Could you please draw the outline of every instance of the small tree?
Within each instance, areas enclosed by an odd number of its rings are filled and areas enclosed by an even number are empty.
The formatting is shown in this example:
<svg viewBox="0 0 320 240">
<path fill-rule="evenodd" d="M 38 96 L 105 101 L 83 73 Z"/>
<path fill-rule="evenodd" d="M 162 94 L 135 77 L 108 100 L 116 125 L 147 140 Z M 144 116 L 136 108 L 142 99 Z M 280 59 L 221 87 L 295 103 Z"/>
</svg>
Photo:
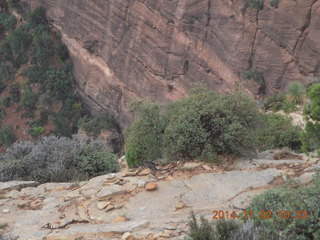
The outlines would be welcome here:
<svg viewBox="0 0 320 240">
<path fill-rule="evenodd" d="M 16 141 L 16 137 L 11 127 L 5 125 L 0 128 L 0 145 L 3 145 L 8 146 L 12 144 L 12 143 Z"/>
<path fill-rule="evenodd" d="M 144 163 L 153 161 L 161 157 L 161 153 L 163 140 L 164 127 L 165 127 L 163 118 L 160 113 L 160 107 L 157 105 L 149 103 L 139 107 L 139 115 L 135 122 L 131 125 L 127 132 L 126 147 L 126 159 L 129 167 L 135 167 Z"/>
<path fill-rule="evenodd" d="M 288 90 L 287 90 L 289 95 L 289 99 L 292 103 L 297 104 L 303 104 L 305 99 L 305 89 L 304 85 L 300 82 L 296 81 L 292 81 L 288 86 Z"/>
<path fill-rule="evenodd" d="M 320 83 L 317 83 L 312 87 L 308 95 L 310 99 L 311 102 L 304 110 L 305 117 L 307 122 L 306 124 L 305 131 L 302 135 L 301 137 L 303 145 L 301 149 L 305 152 L 307 152 L 320 149 Z"/>
</svg>

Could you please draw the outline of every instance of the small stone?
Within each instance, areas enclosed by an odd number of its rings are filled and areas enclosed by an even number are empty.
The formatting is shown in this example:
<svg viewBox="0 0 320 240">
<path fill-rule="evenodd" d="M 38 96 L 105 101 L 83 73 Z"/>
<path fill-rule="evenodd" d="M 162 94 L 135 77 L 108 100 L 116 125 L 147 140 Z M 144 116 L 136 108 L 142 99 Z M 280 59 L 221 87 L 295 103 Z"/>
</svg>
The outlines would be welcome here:
<svg viewBox="0 0 320 240">
<path fill-rule="evenodd" d="M 126 176 L 136 176 L 137 175 L 139 170 L 129 170 L 126 174 Z"/>
<path fill-rule="evenodd" d="M 143 176 L 147 175 L 151 173 L 151 169 L 149 168 L 147 168 L 138 173 L 139 176 Z"/>
<path fill-rule="evenodd" d="M 113 221 L 115 223 L 122 222 L 126 222 L 128 219 L 122 216 L 120 216 L 116 217 Z"/>
<path fill-rule="evenodd" d="M 112 185 L 110 186 L 106 186 L 100 190 L 98 194 L 97 193 L 98 198 L 103 199 L 103 198 L 107 198 L 111 196 L 118 195 L 122 194 L 126 192 L 124 188 L 122 186 L 116 185 Z"/>
<path fill-rule="evenodd" d="M 167 230 L 163 231 L 165 232 L 162 232 L 160 236 L 166 238 L 170 238 L 171 236 L 171 231 Z"/>
<path fill-rule="evenodd" d="M 123 234 L 121 238 L 121 240 L 134 240 L 134 236 L 129 232 L 127 232 Z"/>
<path fill-rule="evenodd" d="M 9 192 L 5 195 L 6 198 L 10 198 L 15 199 L 19 197 L 20 196 L 20 192 L 16 190 L 13 190 Z"/>
<path fill-rule="evenodd" d="M 203 168 L 208 171 L 212 170 L 212 168 L 207 165 L 202 165 Z"/>
<path fill-rule="evenodd" d="M 145 190 L 150 191 L 152 191 L 157 190 L 158 186 L 158 184 L 154 182 L 150 182 L 146 184 L 145 189 Z"/>
<path fill-rule="evenodd" d="M 168 226 L 164 228 L 167 230 L 176 230 L 177 228 L 173 226 Z"/>
<path fill-rule="evenodd" d="M 198 163 L 188 162 L 189 163 L 185 163 L 183 166 L 183 168 L 188 169 L 192 169 L 197 167 L 201 165 L 202 164 Z"/>
<path fill-rule="evenodd" d="M 8 214 L 10 213 L 10 209 L 4 209 L 3 208 L 2 213 L 7 214 Z"/>
<path fill-rule="evenodd" d="M 108 205 L 106 208 L 106 212 L 107 212 L 112 210 L 116 207 L 112 204 Z"/>
<path fill-rule="evenodd" d="M 101 210 L 105 209 L 107 206 L 111 204 L 111 202 L 108 202 L 104 201 L 102 202 L 98 202 L 97 205 L 98 209 Z"/>
<path fill-rule="evenodd" d="M 176 210 L 182 209 L 186 207 L 185 203 L 181 200 L 176 204 L 176 208 L 175 206 Z"/>
<path fill-rule="evenodd" d="M 127 171 L 123 171 L 119 173 L 119 176 L 122 177 L 126 177 L 127 175 Z"/>
<path fill-rule="evenodd" d="M 106 175 L 106 179 L 109 180 L 113 179 L 117 176 L 116 175 L 115 173 L 111 173 L 111 174 Z"/>
<path fill-rule="evenodd" d="M 138 187 L 142 188 L 145 187 L 146 183 L 146 182 L 141 180 L 141 181 L 138 182 Z"/>
</svg>

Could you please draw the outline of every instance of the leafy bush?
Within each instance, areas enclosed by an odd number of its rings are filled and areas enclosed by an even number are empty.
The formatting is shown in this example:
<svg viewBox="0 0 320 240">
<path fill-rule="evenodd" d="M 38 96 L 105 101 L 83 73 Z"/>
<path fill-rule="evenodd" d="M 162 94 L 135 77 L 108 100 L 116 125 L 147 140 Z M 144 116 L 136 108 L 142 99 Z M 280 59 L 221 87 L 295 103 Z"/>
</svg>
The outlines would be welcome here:
<svg viewBox="0 0 320 240">
<path fill-rule="evenodd" d="M 200 218 L 200 223 L 196 218 L 193 213 L 191 216 L 191 220 L 189 223 L 189 230 L 188 235 L 184 240 L 264 240 L 260 236 L 263 231 L 264 231 L 263 226 L 259 227 L 259 228 L 254 225 L 253 221 L 249 221 L 245 223 L 240 222 L 235 220 L 225 220 L 221 219 L 216 222 L 210 222 L 203 217 Z"/>
<path fill-rule="evenodd" d="M 6 114 L 6 110 L 4 109 L 0 109 L 0 119 L 1 119 L 5 118 Z"/>
<path fill-rule="evenodd" d="M 253 100 L 249 97 L 241 93 L 236 93 L 225 97 L 221 97 L 211 92 L 205 92 L 205 93 L 193 95 L 189 97 L 178 101 L 169 106 L 169 110 L 167 114 L 168 124 L 165 130 L 164 141 L 164 151 L 166 156 L 171 159 L 191 159 L 201 157 L 205 151 L 206 154 L 211 151 L 214 155 L 219 154 L 239 154 L 253 148 L 251 135 L 257 124 L 259 119 L 259 112 Z"/>
<path fill-rule="evenodd" d="M 160 113 L 160 107 L 154 104 L 149 103 L 141 106 L 139 106 L 139 115 L 135 122 L 131 125 L 127 132 L 126 149 L 126 159 L 129 167 L 134 167 L 143 164 L 143 163 L 153 161 L 161 157 L 161 153 L 163 140 L 164 126 L 165 128 L 163 116 Z"/>
<path fill-rule="evenodd" d="M 15 28 L 17 21 L 16 23 L 16 18 L 14 16 L 4 12 L 1 12 L 0 15 L 0 25 L 6 26 L 5 27 L 5 28 L 7 31 L 12 30 Z"/>
<path fill-rule="evenodd" d="M 20 28 L 18 28 L 13 31 L 11 31 L 7 38 L 7 42 L 10 47 L 15 65 L 20 68 L 20 66 L 28 61 L 28 53 L 29 47 L 32 41 L 32 36 L 28 33 L 24 31 Z"/>
<path fill-rule="evenodd" d="M 114 155 L 104 152 L 103 145 L 96 141 L 91 141 L 76 134 L 72 139 L 63 137 L 59 138 L 54 136 L 44 137 L 36 142 L 26 142 L 15 144 L 7 150 L 6 154 L 0 155 L 0 181 L 5 181 L 22 179 L 27 180 L 33 180 L 41 182 L 55 182 L 80 180 L 100 174 L 105 174 L 109 172 L 114 172 L 118 170 L 118 166 Z"/>
<path fill-rule="evenodd" d="M 11 85 L 9 91 L 9 92 L 11 96 L 10 100 L 11 98 L 11 102 L 12 101 L 16 103 L 20 101 L 21 94 L 20 91 L 20 87 L 18 83 Z"/>
<path fill-rule="evenodd" d="M 31 128 L 28 130 L 29 134 L 33 136 L 34 137 L 38 137 L 42 135 L 45 130 L 43 127 L 35 127 Z"/>
<path fill-rule="evenodd" d="M 45 26 L 43 25 L 39 25 L 35 30 L 33 34 L 33 42 L 32 42 L 34 50 L 33 57 L 33 62 L 40 65 L 46 65 L 50 62 L 50 57 L 54 55 L 54 51 L 52 38 L 50 35 L 49 29 Z"/>
<path fill-rule="evenodd" d="M 64 45 L 62 44 L 58 46 L 56 50 L 57 52 L 58 57 L 63 61 L 67 60 L 69 57 L 69 53 L 68 48 Z"/>
<path fill-rule="evenodd" d="M 253 100 L 249 97 L 241 93 L 237 93 L 223 97 L 219 96 L 212 92 L 204 91 L 206 92 L 196 93 L 187 98 L 182 99 L 176 102 L 169 104 L 168 110 L 165 114 L 161 114 L 159 106 L 152 104 L 148 104 L 141 107 L 139 116 L 129 129 L 127 134 L 126 145 L 126 158 L 130 167 L 139 165 L 145 162 L 153 161 L 164 156 L 169 159 L 191 159 L 198 158 L 202 160 L 213 161 L 217 160 L 217 155 L 224 154 L 236 155 L 255 148 L 252 139 L 253 132 L 259 122 L 259 112 Z"/>
<path fill-rule="evenodd" d="M 47 22 L 46 16 L 45 13 L 45 8 L 41 7 L 38 7 L 28 15 L 27 19 L 30 26 L 34 28 L 35 27 L 41 24 L 46 24 Z"/>
<path fill-rule="evenodd" d="M 285 187 L 269 190 L 255 197 L 247 210 L 259 214 L 260 211 L 270 211 L 274 213 L 271 219 L 254 218 L 256 226 L 264 225 L 265 229 L 264 234 L 261 234 L 260 239 L 297 239 L 301 240 L 318 239 L 320 238 L 320 211 L 319 213 L 320 205 L 320 176 L 319 173 L 314 177 L 315 183 L 306 187 L 304 186 L 296 188 L 290 187 Z M 284 210 L 291 212 L 291 217 L 287 218 L 287 219 L 279 217 L 279 211 L 286 211 Z M 307 211 L 308 215 L 307 219 L 299 218 L 301 219 L 295 217 L 300 215 L 298 215 L 297 211 Z"/>
<path fill-rule="evenodd" d="M 101 131 L 105 129 L 107 130 L 114 129 L 118 129 L 119 127 L 116 122 L 113 116 L 109 114 L 103 114 L 101 115 L 95 116 L 91 118 L 87 117 L 85 117 L 79 120 L 78 126 L 91 136 L 97 137 L 101 132 Z"/>
<path fill-rule="evenodd" d="M 294 150 L 300 150 L 302 144 L 300 140 L 300 135 L 303 130 L 299 127 L 292 125 L 292 120 L 286 116 L 274 113 L 270 113 L 264 115 L 261 127 L 257 130 L 255 134 L 258 145 L 258 150 L 261 151 L 271 149 L 279 148 L 288 147 Z"/>
<path fill-rule="evenodd" d="M 8 108 L 10 105 L 11 98 L 8 96 L 4 97 L 2 100 L 1 98 L 1 103 L 4 107 Z"/>
<path fill-rule="evenodd" d="M 8 4 L 9 8 L 14 9 L 18 8 L 19 6 L 20 0 L 8 0 Z"/>
<path fill-rule="evenodd" d="M 290 101 L 288 100 L 286 95 L 282 93 L 278 94 L 276 94 L 267 98 L 264 104 L 264 109 L 267 110 L 278 111 L 282 110 L 287 113 L 293 112 L 297 110 L 298 109 L 296 105 Z"/>
<path fill-rule="evenodd" d="M 3 63 L 1 64 L 0 65 L 0 81 L 5 81 L 5 82 L 10 80 L 11 79 L 13 74 L 13 70 L 11 65 L 7 63 Z"/>
<path fill-rule="evenodd" d="M 6 87 L 6 84 L 0 81 L 0 95 Z"/>
<path fill-rule="evenodd" d="M 28 110 L 34 110 L 36 108 L 35 106 L 38 100 L 38 94 L 34 93 L 33 92 L 31 88 L 32 87 L 27 86 L 24 90 L 21 101 L 23 107 Z"/>
<path fill-rule="evenodd" d="M 41 66 L 30 66 L 21 73 L 25 76 L 26 76 L 31 83 L 44 83 L 46 80 L 46 73 L 47 69 L 45 67 Z"/>
<path fill-rule="evenodd" d="M 86 145 L 82 150 L 81 154 L 76 159 L 76 168 L 83 173 L 88 176 L 95 176 L 102 175 L 106 173 L 115 172 L 119 171 L 119 166 L 115 155 L 105 151 L 103 145 L 98 142 L 93 142 Z"/>
<path fill-rule="evenodd" d="M 316 83 L 318 84 L 314 84 L 310 91 L 308 95 L 311 102 L 304 110 L 304 114 L 306 118 L 307 121 L 304 134 L 303 132 L 301 138 L 303 144 L 302 148 L 305 153 L 306 151 L 306 153 L 310 151 L 319 150 L 320 148 L 320 83 Z"/>
<path fill-rule="evenodd" d="M 11 127 L 6 125 L 1 127 L 0 128 L 0 145 L 3 145 L 8 146 L 12 144 L 12 143 L 16 141 L 16 137 Z"/>
<path fill-rule="evenodd" d="M 256 82 L 257 82 L 259 86 L 258 93 L 259 94 L 265 94 L 266 86 L 265 80 L 263 74 L 260 72 L 254 71 L 251 67 L 250 69 L 243 73 L 243 78 L 246 79 L 252 79 Z"/>
<path fill-rule="evenodd" d="M 60 100 L 62 100 L 66 99 L 69 94 L 72 90 L 73 84 L 73 80 L 72 67 L 68 65 L 64 66 L 58 68 L 50 67 L 46 73 L 47 77 L 47 80 L 45 84 L 45 88 L 48 93 L 55 99 Z"/>
<path fill-rule="evenodd" d="M 247 8 L 254 8 L 260 10 L 262 10 L 264 6 L 264 0 L 247 0 L 246 5 Z"/>
<path fill-rule="evenodd" d="M 289 95 L 289 99 L 292 103 L 297 104 L 303 104 L 305 99 L 305 89 L 304 85 L 300 82 L 296 81 L 292 82 L 288 85 L 288 90 L 287 90 Z"/>
</svg>

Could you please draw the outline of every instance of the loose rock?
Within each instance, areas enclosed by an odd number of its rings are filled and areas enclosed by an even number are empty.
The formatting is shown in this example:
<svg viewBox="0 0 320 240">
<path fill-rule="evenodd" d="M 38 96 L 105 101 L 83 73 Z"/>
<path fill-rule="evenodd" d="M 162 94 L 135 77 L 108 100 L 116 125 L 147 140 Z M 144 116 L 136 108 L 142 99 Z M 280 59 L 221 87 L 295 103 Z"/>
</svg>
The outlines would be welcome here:
<svg viewBox="0 0 320 240">
<path fill-rule="evenodd" d="M 154 182 L 150 182 L 146 184 L 145 189 L 145 190 L 150 191 L 152 191 L 157 190 L 158 186 L 158 184 Z"/>
</svg>

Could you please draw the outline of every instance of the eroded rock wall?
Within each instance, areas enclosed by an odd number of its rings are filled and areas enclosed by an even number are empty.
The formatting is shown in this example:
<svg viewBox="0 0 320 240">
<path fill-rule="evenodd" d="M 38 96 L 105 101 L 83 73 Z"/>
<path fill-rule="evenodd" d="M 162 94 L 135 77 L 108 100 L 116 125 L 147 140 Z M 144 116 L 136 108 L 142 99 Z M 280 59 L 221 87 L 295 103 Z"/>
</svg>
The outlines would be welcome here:
<svg viewBox="0 0 320 240">
<path fill-rule="evenodd" d="M 143 98 L 162 103 L 184 96 L 194 82 L 203 81 L 211 88 L 220 93 L 227 93 L 239 87 L 248 89 L 252 94 L 257 94 L 258 84 L 251 80 L 242 79 L 243 73 L 250 68 L 257 72 L 261 72 L 266 82 L 266 93 L 271 94 L 285 89 L 289 81 L 295 80 L 304 81 L 307 76 L 318 76 L 320 72 L 319 68 L 320 52 L 320 0 L 281 0 L 277 9 L 269 5 L 270 0 L 265 0 L 263 10 L 245 8 L 245 0 L 21 0 L 30 8 L 41 6 L 46 7 L 48 16 L 56 27 L 62 31 L 63 39 L 69 48 L 75 64 L 75 71 L 79 91 L 93 112 L 110 111 L 116 116 L 122 125 L 127 124 L 132 117 L 128 111 L 128 105 L 134 98 Z"/>
</svg>

